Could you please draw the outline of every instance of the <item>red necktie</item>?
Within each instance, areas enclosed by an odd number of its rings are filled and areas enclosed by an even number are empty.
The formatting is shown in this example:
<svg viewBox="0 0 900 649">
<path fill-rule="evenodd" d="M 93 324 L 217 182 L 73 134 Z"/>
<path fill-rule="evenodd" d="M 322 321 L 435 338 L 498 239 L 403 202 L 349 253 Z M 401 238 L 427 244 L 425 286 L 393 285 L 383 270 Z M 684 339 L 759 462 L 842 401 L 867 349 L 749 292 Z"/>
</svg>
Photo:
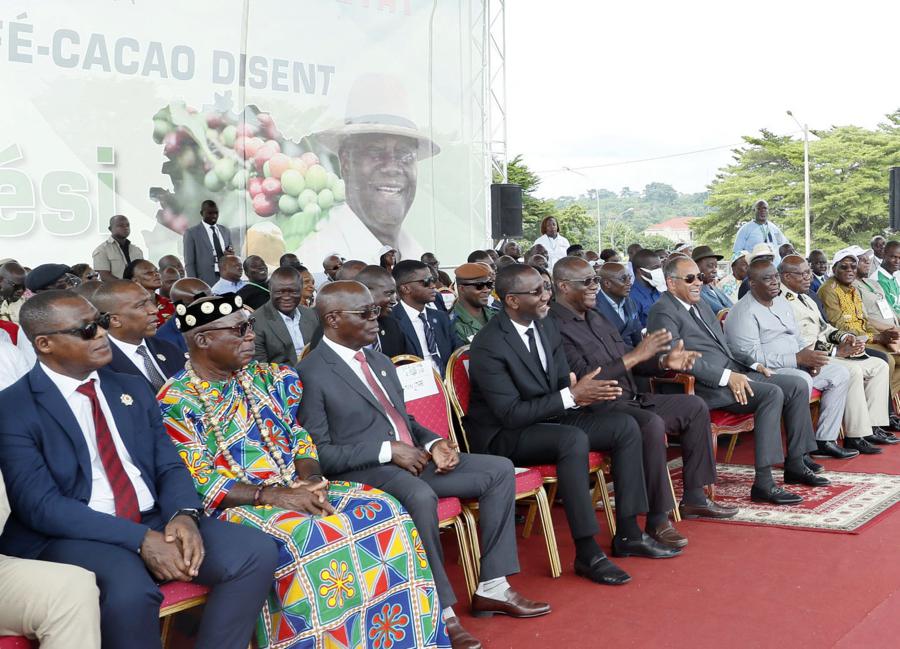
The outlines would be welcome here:
<svg viewBox="0 0 900 649">
<path fill-rule="evenodd" d="M 360 364 L 367 383 L 369 387 L 377 399 L 396 428 L 401 442 L 414 446 L 405 420 L 393 405 L 372 374 L 364 354 L 361 350 L 353 356 Z"/>
<path fill-rule="evenodd" d="M 88 397 L 91 401 L 92 412 L 95 428 L 96 440 L 99 454 L 114 496 L 116 515 L 140 523 L 141 517 L 137 497 L 133 484 L 126 472 L 114 443 L 109 427 L 100 406 L 93 379 L 77 388 L 78 392 Z"/>
</svg>

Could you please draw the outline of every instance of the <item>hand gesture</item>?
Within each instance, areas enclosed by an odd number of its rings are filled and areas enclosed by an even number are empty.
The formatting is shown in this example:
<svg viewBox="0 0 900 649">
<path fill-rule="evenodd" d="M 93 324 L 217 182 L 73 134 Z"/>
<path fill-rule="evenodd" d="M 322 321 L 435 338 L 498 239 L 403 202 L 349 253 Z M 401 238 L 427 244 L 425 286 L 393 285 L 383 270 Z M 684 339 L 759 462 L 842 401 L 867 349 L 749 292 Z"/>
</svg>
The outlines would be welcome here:
<svg viewBox="0 0 900 649">
<path fill-rule="evenodd" d="M 176 581 L 189 582 L 193 578 L 190 572 L 190 562 L 185 562 L 183 553 L 179 549 L 174 536 L 172 541 L 168 541 L 168 531 L 171 523 L 166 527 L 167 535 L 153 530 L 148 530 L 140 547 L 140 556 L 149 571 L 157 581 L 163 582 L 168 581 Z M 202 546 L 201 548 L 201 561 L 202 559 Z"/>
<path fill-rule="evenodd" d="M 262 504 L 271 505 L 282 509 L 315 515 L 321 515 L 326 516 L 334 513 L 334 509 L 328 500 L 327 493 L 328 482 L 324 480 L 314 483 L 291 487 L 268 487 L 264 490 L 260 500 Z"/>
<path fill-rule="evenodd" d="M 827 352 L 817 350 L 811 345 L 800 350 L 796 355 L 796 361 L 798 366 L 813 369 L 817 369 L 828 364 L 830 358 Z"/>
<path fill-rule="evenodd" d="M 755 396 L 754 395 L 747 376 L 736 372 L 732 372 L 728 380 L 728 386 L 739 405 L 747 405 L 749 397 Z"/>
<path fill-rule="evenodd" d="M 570 390 L 573 398 L 577 406 L 587 406 L 599 401 L 606 401 L 613 400 L 622 395 L 622 389 L 618 387 L 618 382 L 614 380 L 598 380 L 594 378 L 601 370 L 600 366 L 595 370 L 585 375 L 571 386 Z M 574 378 L 574 374 L 570 378 Z"/>
<path fill-rule="evenodd" d="M 440 474 L 451 472 L 459 463 L 459 454 L 458 447 L 452 440 L 446 439 L 442 439 L 435 443 L 431 448 L 431 455 L 436 467 L 436 473 Z"/>
<path fill-rule="evenodd" d="M 852 335 L 847 335 L 837 346 L 836 356 L 840 358 L 846 358 L 859 355 L 863 353 L 865 349 L 865 341 L 861 341 Z"/>
<path fill-rule="evenodd" d="M 671 350 L 663 358 L 663 363 L 666 368 L 677 371 L 688 371 L 692 369 L 696 360 L 702 356 L 702 353 L 685 350 L 683 340 L 679 340 Z"/>
<path fill-rule="evenodd" d="M 672 336 L 665 328 L 660 330 L 648 333 L 637 346 L 633 350 L 638 362 L 642 362 L 653 358 L 660 353 L 669 350 Z"/>
<path fill-rule="evenodd" d="M 391 441 L 391 448 L 392 455 L 391 462 L 417 476 L 423 471 L 429 460 L 428 454 L 423 450 L 403 442 L 395 441 Z"/>
<path fill-rule="evenodd" d="M 164 530 L 165 539 L 166 543 L 176 543 L 181 552 L 185 571 L 192 577 L 196 577 L 205 554 L 202 538 L 194 519 L 189 516 L 183 514 L 174 517 L 167 525 Z"/>
</svg>

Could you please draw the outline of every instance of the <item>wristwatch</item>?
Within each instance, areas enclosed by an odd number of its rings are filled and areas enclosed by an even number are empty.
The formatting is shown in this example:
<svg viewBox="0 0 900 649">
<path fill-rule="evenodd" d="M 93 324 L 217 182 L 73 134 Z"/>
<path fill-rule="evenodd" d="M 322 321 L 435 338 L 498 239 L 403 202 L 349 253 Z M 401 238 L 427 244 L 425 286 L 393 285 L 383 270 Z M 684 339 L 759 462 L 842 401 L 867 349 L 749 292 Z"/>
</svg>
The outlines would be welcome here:
<svg viewBox="0 0 900 649">
<path fill-rule="evenodd" d="M 186 508 L 177 510 L 170 520 L 171 521 L 176 517 L 180 515 L 184 515 L 188 516 L 193 519 L 196 524 L 199 524 L 201 516 L 200 510 L 195 508 Z"/>
</svg>

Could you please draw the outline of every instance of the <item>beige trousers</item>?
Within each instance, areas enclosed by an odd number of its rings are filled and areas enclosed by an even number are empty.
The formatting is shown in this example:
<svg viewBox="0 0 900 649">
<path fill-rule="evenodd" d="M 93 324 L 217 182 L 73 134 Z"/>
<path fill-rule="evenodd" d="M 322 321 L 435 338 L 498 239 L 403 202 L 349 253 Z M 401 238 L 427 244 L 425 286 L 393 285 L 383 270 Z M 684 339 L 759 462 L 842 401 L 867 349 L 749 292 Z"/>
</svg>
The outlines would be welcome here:
<svg viewBox="0 0 900 649">
<path fill-rule="evenodd" d="M 833 362 L 846 368 L 850 373 L 850 380 L 843 419 L 844 434 L 847 438 L 870 436 L 873 426 L 887 426 L 889 419 L 888 404 L 891 374 L 888 364 L 877 358 L 871 357 L 864 360 L 854 360 L 839 358 L 832 359 Z"/>
<path fill-rule="evenodd" d="M 41 649 L 101 649 L 99 594 L 93 573 L 76 566 L 14 558 L 0 555 L 0 635 L 22 635 L 39 640 Z"/>
</svg>

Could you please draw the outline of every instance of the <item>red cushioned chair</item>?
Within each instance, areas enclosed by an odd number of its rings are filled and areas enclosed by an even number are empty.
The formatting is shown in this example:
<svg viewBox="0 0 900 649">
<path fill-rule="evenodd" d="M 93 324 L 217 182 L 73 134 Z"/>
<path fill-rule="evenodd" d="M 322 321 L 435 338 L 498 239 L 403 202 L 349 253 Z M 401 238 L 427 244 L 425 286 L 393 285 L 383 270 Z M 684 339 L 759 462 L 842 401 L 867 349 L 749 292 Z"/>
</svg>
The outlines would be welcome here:
<svg viewBox="0 0 900 649">
<path fill-rule="evenodd" d="M 463 571 L 470 600 L 477 586 L 480 554 L 475 521 L 470 510 L 456 497 L 439 498 L 438 505 L 439 528 L 444 529 L 453 528 L 456 534 Z M 437 394 L 406 402 L 407 413 L 419 423 L 435 433 L 456 443 L 456 439 L 449 425 L 450 407 L 439 376 L 433 370 L 438 390 Z M 412 355 L 400 355 L 392 358 L 392 362 L 397 366 L 422 361 L 419 357 Z"/>
<path fill-rule="evenodd" d="M 456 350 L 448 360 L 446 381 L 451 403 L 457 415 L 461 432 L 465 436 L 462 420 L 468 410 L 471 385 L 469 379 L 467 364 L 469 359 L 469 346 L 465 345 Z M 603 453 L 591 451 L 589 455 L 589 472 L 594 478 L 593 502 L 601 501 L 611 534 L 615 534 L 615 520 L 605 480 L 604 470 L 609 463 Z M 550 504 L 555 501 L 557 486 L 556 466 L 547 464 L 528 467 L 537 470 L 541 476 L 543 484 L 547 486 L 547 499 Z M 534 522 L 535 510 L 530 508 L 523 532 L 525 537 L 529 536 Z M 541 513 L 543 525 L 543 512 L 537 512 Z"/>
<path fill-rule="evenodd" d="M 33 641 L 23 636 L 0 636 L 0 649 L 38 649 L 39 646 L 37 640 Z"/>
</svg>

